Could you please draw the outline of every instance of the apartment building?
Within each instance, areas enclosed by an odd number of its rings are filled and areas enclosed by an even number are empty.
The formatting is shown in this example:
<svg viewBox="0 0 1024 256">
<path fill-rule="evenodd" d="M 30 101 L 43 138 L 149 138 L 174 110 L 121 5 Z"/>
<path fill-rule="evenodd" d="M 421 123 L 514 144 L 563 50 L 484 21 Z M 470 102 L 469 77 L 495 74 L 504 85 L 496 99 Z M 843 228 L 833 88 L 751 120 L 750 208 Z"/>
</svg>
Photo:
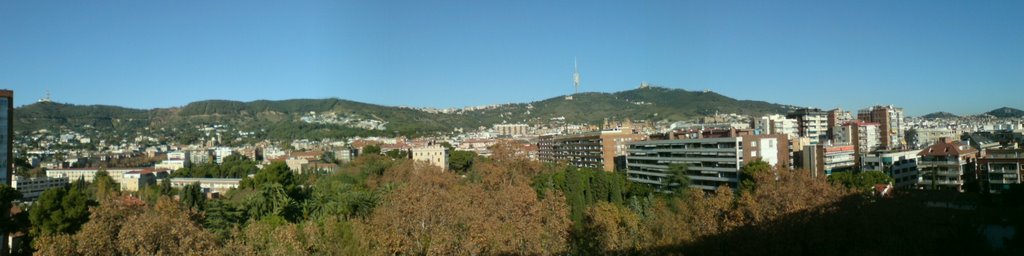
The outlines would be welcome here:
<svg viewBox="0 0 1024 256">
<path fill-rule="evenodd" d="M 781 134 L 786 135 L 790 138 L 795 138 L 800 136 L 798 124 L 796 119 L 785 118 L 787 116 L 779 115 L 770 115 L 766 116 L 763 116 L 759 118 L 754 118 L 751 125 L 754 129 L 754 133 L 763 134 Z"/>
<path fill-rule="evenodd" d="M 890 105 L 886 106 L 874 106 L 864 109 L 858 111 L 857 115 L 857 119 L 867 122 L 879 123 L 880 136 L 882 141 L 881 147 L 887 149 L 893 149 L 902 147 L 905 143 L 904 136 L 905 129 L 903 109 Z"/>
<path fill-rule="evenodd" d="M 941 138 L 954 138 L 958 136 L 952 130 L 944 128 L 914 128 L 906 131 L 905 133 L 909 147 L 913 149 L 922 149 L 936 143 Z"/>
<path fill-rule="evenodd" d="M 70 183 L 67 177 L 60 177 L 56 178 L 46 177 L 25 177 L 13 176 L 12 183 L 12 187 L 22 194 L 22 201 L 32 201 L 36 199 L 46 190 L 50 188 L 61 187 L 66 186 Z"/>
<path fill-rule="evenodd" d="M 853 145 L 832 145 L 819 144 L 815 145 L 805 145 L 800 154 L 802 158 L 801 165 L 801 169 L 809 172 L 811 176 L 830 175 L 837 172 L 850 171 L 854 169 L 856 165 L 855 148 Z"/>
<path fill-rule="evenodd" d="M 122 191 L 137 191 L 143 186 L 155 184 L 156 179 L 166 177 L 170 172 L 166 169 L 142 168 L 118 168 L 114 169 L 109 169 L 105 170 L 112 179 L 120 185 Z M 87 182 L 93 182 L 97 173 L 101 170 L 98 169 L 55 169 L 51 170 L 46 170 L 46 176 L 52 178 L 66 178 L 69 183 L 81 179 Z"/>
<path fill-rule="evenodd" d="M 525 124 L 497 124 L 492 127 L 494 131 L 498 136 L 507 137 L 511 137 L 525 135 L 529 133 L 529 125 Z"/>
<path fill-rule="evenodd" d="M 740 168 L 746 163 L 755 159 L 760 159 L 776 167 L 785 167 L 789 162 L 788 136 L 782 134 L 772 135 L 754 135 L 747 131 L 738 133 L 734 132 L 729 136 L 719 136 L 677 137 L 665 140 L 654 140 L 629 143 L 626 159 L 626 171 L 628 180 L 662 189 L 670 176 L 670 165 L 677 164 L 687 166 L 687 175 L 691 181 L 691 187 L 712 191 L 721 185 L 737 189 L 741 178 Z M 714 133 L 704 133 L 710 135 Z"/>
<path fill-rule="evenodd" d="M 840 108 L 836 108 L 827 112 L 827 135 L 830 140 L 835 140 L 834 134 L 839 127 L 846 122 L 853 120 L 853 116 L 849 111 L 845 111 Z"/>
<path fill-rule="evenodd" d="M 551 135 L 541 136 L 538 141 L 538 157 L 541 161 L 565 163 L 575 167 L 600 169 L 606 171 L 613 171 L 625 169 L 625 157 L 628 147 L 628 143 L 646 140 L 648 136 L 636 133 L 631 129 L 627 128 L 619 130 L 591 132 L 569 135 Z"/>
<path fill-rule="evenodd" d="M 978 164 L 980 171 L 979 175 L 982 179 L 982 187 L 986 189 L 991 193 L 1000 193 L 1009 189 L 1012 184 L 1022 184 L 1021 171 L 1024 166 L 1024 149 L 989 149 L 985 151 L 985 155 L 978 160 Z"/>
<path fill-rule="evenodd" d="M 858 166 L 862 162 L 860 158 L 869 153 L 879 149 L 881 146 L 881 140 L 879 124 L 866 122 L 858 120 L 853 120 L 845 123 L 837 129 L 833 137 L 835 138 L 834 143 L 839 144 L 846 144 L 854 146 L 856 159 L 855 162 Z"/>
<path fill-rule="evenodd" d="M 918 164 L 920 158 L 918 150 L 910 150 L 908 151 L 881 151 L 871 152 L 861 158 L 861 170 L 868 171 L 880 171 L 890 176 L 894 181 L 894 187 L 906 189 L 911 188 L 916 188 L 920 174 Z"/>
<path fill-rule="evenodd" d="M 805 108 L 797 110 L 786 115 L 786 118 L 796 120 L 797 128 L 799 136 L 810 138 L 811 144 L 823 143 L 829 140 L 828 127 L 829 113 L 815 108 Z"/>
<path fill-rule="evenodd" d="M 927 189 L 964 191 L 965 184 L 977 182 L 976 170 L 977 162 L 977 150 L 959 141 L 955 141 L 950 138 L 942 138 L 936 143 L 922 150 L 917 154 L 921 157 L 918 163 L 920 175 L 917 187 Z"/>
</svg>

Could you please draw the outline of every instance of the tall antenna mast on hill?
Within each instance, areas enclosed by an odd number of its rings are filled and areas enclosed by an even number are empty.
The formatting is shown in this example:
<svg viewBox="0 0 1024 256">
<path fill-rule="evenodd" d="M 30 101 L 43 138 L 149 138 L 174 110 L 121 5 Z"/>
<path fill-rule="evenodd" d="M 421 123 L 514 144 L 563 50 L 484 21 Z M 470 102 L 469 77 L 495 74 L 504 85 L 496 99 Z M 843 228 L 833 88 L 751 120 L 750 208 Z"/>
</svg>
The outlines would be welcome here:
<svg viewBox="0 0 1024 256">
<path fill-rule="evenodd" d="M 578 69 L 578 64 L 576 59 L 574 56 L 574 70 L 573 79 L 574 85 L 575 91 L 574 89 L 574 94 L 578 94 L 578 90 L 580 85 L 580 75 Z"/>
<path fill-rule="evenodd" d="M 578 90 L 580 85 L 580 75 L 578 69 L 578 63 L 576 58 L 574 56 L 574 68 L 573 77 L 574 93 L 565 97 L 566 100 L 571 100 L 573 99 L 573 95 L 578 94 Z"/>
<path fill-rule="evenodd" d="M 42 103 L 46 102 L 47 103 L 52 102 L 49 89 L 48 91 L 47 89 L 44 98 L 40 99 L 38 102 Z"/>
</svg>

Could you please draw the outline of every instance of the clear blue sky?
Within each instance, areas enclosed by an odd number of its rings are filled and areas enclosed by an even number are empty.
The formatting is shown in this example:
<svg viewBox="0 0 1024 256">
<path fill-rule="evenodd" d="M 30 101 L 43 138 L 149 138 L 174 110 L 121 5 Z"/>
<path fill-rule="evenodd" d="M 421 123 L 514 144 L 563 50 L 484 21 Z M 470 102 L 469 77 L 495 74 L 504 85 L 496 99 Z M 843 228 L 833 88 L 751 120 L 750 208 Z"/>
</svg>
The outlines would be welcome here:
<svg viewBox="0 0 1024 256">
<path fill-rule="evenodd" d="M 196 100 L 211 99 L 243 100 L 334 97 L 387 105 L 452 107 L 538 100 L 570 93 L 573 57 L 579 58 L 584 91 L 612 92 L 635 88 L 643 80 L 667 87 L 698 90 L 707 88 L 732 97 L 825 108 L 840 107 L 855 109 L 875 104 L 898 104 L 913 116 L 941 110 L 962 114 L 977 113 L 1003 106 L 1024 107 L 1024 1 L 926 1 L 740 1 L 579 1 L 7 1 L 0 2 L 0 88 L 15 89 L 17 106 L 36 101 L 48 88 L 56 101 L 78 104 L 102 104 L 144 108 L 180 106 Z"/>
</svg>

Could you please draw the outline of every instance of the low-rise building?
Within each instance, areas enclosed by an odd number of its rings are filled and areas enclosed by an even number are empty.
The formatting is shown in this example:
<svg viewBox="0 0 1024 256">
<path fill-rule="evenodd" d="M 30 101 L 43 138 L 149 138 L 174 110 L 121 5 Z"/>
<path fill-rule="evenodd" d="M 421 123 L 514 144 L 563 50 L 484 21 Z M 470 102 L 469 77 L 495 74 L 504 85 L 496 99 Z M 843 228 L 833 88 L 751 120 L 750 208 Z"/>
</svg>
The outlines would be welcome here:
<svg viewBox="0 0 1024 256">
<path fill-rule="evenodd" d="M 412 159 L 416 162 L 424 162 L 438 167 L 445 171 L 448 170 L 449 153 L 445 147 L 439 144 L 431 143 L 425 146 L 412 148 Z"/>
<path fill-rule="evenodd" d="M 36 199 L 46 190 L 51 188 L 67 186 L 69 183 L 68 177 L 58 177 L 54 178 L 48 177 L 33 177 L 29 178 L 16 176 L 12 176 L 12 187 L 22 194 L 22 200 L 27 201 L 32 201 Z"/>
<path fill-rule="evenodd" d="M 155 165 L 156 168 L 161 168 L 165 169 L 176 170 L 190 166 L 190 156 L 188 152 L 182 151 L 177 151 L 173 152 L 169 152 L 167 155 L 167 159 Z"/>
<path fill-rule="evenodd" d="M 346 163 L 351 161 L 357 157 L 358 155 L 358 150 L 357 150 L 353 148 L 342 148 L 333 151 L 334 157 L 334 159 L 340 163 Z"/>
<path fill-rule="evenodd" d="M 241 180 L 236 178 L 171 178 L 170 181 L 172 188 L 176 188 L 180 189 L 185 187 L 186 185 L 197 184 L 207 193 L 213 192 L 224 193 L 231 189 L 238 188 Z"/>
<path fill-rule="evenodd" d="M 105 170 L 112 179 L 120 185 L 122 191 L 137 191 L 143 186 L 155 184 L 155 180 L 166 176 L 169 172 L 165 169 L 143 168 L 118 168 L 114 169 L 109 169 Z M 73 182 L 81 179 L 87 182 L 94 182 L 95 176 L 101 170 L 97 169 L 55 169 L 46 171 L 47 177 L 56 178 L 67 178 L 68 182 Z"/>
<path fill-rule="evenodd" d="M 124 173 L 120 183 L 121 191 L 138 191 L 147 186 L 156 185 L 158 179 L 168 178 L 169 174 L 169 169 L 160 169 L 146 168 L 146 169 L 131 171 Z"/>
<path fill-rule="evenodd" d="M 286 165 L 288 166 L 291 171 L 298 173 L 303 173 L 305 165 L 310 163 L 311 162 L 307 159 L 303 158 L 296 158 L 292 157 L 294 158 L 289 158 L 285 160 Z"/>
</svg>

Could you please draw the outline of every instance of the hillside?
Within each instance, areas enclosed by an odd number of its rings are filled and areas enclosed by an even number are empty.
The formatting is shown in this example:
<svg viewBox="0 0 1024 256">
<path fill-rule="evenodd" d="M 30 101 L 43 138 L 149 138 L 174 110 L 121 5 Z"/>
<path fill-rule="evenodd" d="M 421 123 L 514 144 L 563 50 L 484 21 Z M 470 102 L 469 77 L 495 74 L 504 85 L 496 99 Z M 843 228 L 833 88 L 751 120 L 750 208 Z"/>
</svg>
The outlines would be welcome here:
<svg viewBox="0 0 1024 256">
<path fill-rule="evenodd" d="M 1024 111 L 1018 109 L 1007 107 L 1003 107 L 985 113 L 1000 118 L 1020 118 L 1024 117 Z"/>
<path fill-rule="evenodd" d="M 515 123 L 545 124 L 554 118 L 565 118 L 565 122 L 600 124 L 605 118 L 618 119 L 629 118 L 635 120 L 687 120 L 714 113 L 735 113 L 751 115 L 786 112 L 794 107 L 760 101 L 738 100 L 712 92 L 694 92 L 678 89 L 652 87 L 612 93 L 582 93 L 574 96 L 574 100 L 566 100 L 561 96 L 534 102 L 499 105 L 495 107 L 451 113 L 435 113 L 409 108 L 385 106 L 338 99 L 301 99 L 274 101 L 263 100 L 248 102 L 213 100 L 194 102 L 181 107 L 144 110 L 110 106 L 85 106 L 56 103 L 38 103 L 16 108 L 16 130 L 21 131 L 90 125 L 94 127 L 122 130 L 175 127 L 182 128 L 213 124 L 226 124 L 249 130 L 265 130 L 269 138 L 298 138 L 310 134 L 321 134 L 325 136 L 386 135 L 400 134 L 413 136 L 450 131 L 455 128 L 473 129 L 502 122 Z M 357 125 L 358 121 L 383 124 L 384 129 L 370 129 Z M 328 122 L 304 122 L 303 118 L 320 117 L 329 116 Z"/>
<path fill-rule="evenodd" d="M 954 118 L 959 117 L 956 115 L 951 113 L 945 112 L 935 112 L 933 113 L 932 113 L 921 116 L 921 118 L 929 119 L 946 118 Z"/>
<path fill-rule="evenodd" d="M 113 106 L 93 105 L 86 106 L 60 103 L 44 102 L 16 108 L 14 112 L 16 131 L 50 129 L 62 126 L 83 126 L 87 125 L 100 128 L 144 127 L 149 125 L 151 115 L 158 112 Z"/>
</svg>

